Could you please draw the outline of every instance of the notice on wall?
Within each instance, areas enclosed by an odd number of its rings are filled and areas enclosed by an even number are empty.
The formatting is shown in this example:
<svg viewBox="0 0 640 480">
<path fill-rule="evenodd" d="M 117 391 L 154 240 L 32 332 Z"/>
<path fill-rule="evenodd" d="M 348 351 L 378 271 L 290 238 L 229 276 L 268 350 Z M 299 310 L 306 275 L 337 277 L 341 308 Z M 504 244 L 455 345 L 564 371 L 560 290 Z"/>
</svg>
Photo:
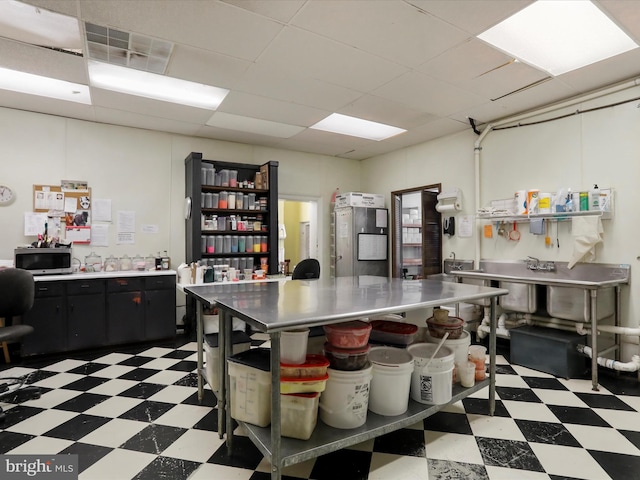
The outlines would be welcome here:
<svg viewBox="0 0 640 480">
<path fill-rule="evenodd" d="M 48 220 L 47 214 L 45 213 L 25 212 L 24 217 L 24 236 L 35 236 L 44 232 L 44 227 Z"/>
<path fill-rule="evenodd" d="M 91 245 L 93 246 L 109 246 L 109 224 L 92 224 Z"/>
<path fill-rule="evenodd" d="M 66 226 L 65 231 L 65 236 L 67 240 L 75 244 L 87 244 L 91 242 L 91 226 Z"/>
<path fill-rule="evenodd" d="M 92 207 L 93 213 L 93 217 L 94 221 L 105 222 L 112 222 L 111 203 L 111 199 L 94 199 Z"/>
<path fill-rule="evenodd" d="M 358 260 L 387 260 L 387 246 L 388 236 L 386 235 L 360 233 L 358 236 L 358 249 L 357 256 Z"/>
<path fill-rule="evenodd" d="M 465 215 L 459 217 L 458 226 L 458 233 L 459 237 L 471 237 L 473 233 L 474 215 Z"/>
</svg>

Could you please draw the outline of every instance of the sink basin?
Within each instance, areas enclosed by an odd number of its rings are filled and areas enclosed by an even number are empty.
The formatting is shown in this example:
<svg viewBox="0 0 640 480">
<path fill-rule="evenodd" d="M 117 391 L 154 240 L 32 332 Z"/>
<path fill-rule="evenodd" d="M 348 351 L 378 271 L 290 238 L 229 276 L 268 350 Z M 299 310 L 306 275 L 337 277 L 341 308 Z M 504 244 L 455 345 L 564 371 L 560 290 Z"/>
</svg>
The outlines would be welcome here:
<svg viewBox="0 0 640 480">
<path fill-rule="evenodd" d="M 590 299 L 590 290 L 577 287 L 547 286 L 547 300 L 546 304 L 548 314 L 552 317 L 579 322 L 591 322 Z M 597 307 L 597 322 L 614 314 L 615 310 L 615 292 L 613 287 L 597 289 L 596 305 Z"/>
<path fill-rule="evenodd" d="M 444 274 L 450 274 L 456 271 L 464 271 L 473 270 L 474 266 L 474 260 L 459 259 L 455 260 L 451 259 L 445 259 L 443 263 L 444 267 Z"/>
<path fill-rule="evenodd" d="M 538 308 L 538 303 L 537 288 L 535 284 L 519 283 L 513 282 L 499 281 L 499 287 L 509 290 L 509 294 L 499 297 L 498 302 L 503 309 L 510 311 L 526 313 L 534 313 Z"/>
</svg>

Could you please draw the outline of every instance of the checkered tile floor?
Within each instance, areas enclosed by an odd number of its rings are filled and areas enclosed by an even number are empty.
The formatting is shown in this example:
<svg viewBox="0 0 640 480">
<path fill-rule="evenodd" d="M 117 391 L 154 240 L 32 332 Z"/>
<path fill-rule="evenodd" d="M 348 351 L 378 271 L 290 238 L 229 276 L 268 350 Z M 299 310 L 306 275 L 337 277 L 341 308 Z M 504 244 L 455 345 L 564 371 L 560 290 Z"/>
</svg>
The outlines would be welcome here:
<svg viewBox="0 0 640 480">
<path fill-rule="evenodd" d="M 504 356 L 498 356 L 497 409 L 494 418 L 487 415 L 486 389 L 411 427 L 285 469 L 284 479 L 446 480 L 455 479 L 526 480 L 559 479 L 627 480 L 640 479 L 640 387 L 634 375 L 616 375 L 602 372 L 600 392 L 591 391 L 589 380 L 564 380 L 519 366 L 510 366 Z M 42 388 L 42 397 L 18 404 L 2 403 L 7 415 L 0 429 L 0 454 L 79 454 L 80 480 L 117 479 L 210 479 L 269 480 L 269 465 L 246 436 L 237 438 L 234 456 L 229 456 L 217 433 L 216 397 L 208 389 L 201 405 L 196 399 L 196 343 L 183 339 L 169 345 L 148 346 L 87 354 L 72 354 L 67 357 L 7 366 L 0 373 L 5 376 L 31 374 L 29 382 Z"/>
</svg>

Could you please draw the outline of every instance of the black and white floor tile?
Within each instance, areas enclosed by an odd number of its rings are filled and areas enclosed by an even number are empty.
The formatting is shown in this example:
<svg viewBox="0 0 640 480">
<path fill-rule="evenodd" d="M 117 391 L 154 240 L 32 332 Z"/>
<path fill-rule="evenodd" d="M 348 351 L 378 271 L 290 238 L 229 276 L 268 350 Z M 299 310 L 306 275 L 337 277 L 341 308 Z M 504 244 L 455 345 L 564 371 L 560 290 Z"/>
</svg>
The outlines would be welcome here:
<svg viewBox="0 0 640 480">
<path fill-rule="evenodd" d="M 602 372 L 599 392 L 592 391 L 589 379 L 564 379 L 508 363 L 508 353 L 498 356 L 496 415 L 488 417 L 487 388 L 457 403 L 416 425 L 285 469 L 283 479 L 453 480 L 458 479 L 499 480 L 629 480 L 640 479 L 640 386 L 635 375 Z M 2 367 L 1 376 L 30 375 L 28 382 L 41 388 L 41 398 L 20 403 L 2 402 L 6 415 L 0 427 L 0 454 L 79 454 L 80 480 L 118 479 L 269 480 L 271 467 L 241 430 L 231 457 L 217 434 L 216 397 L 208 389 L 201 405 L 196 398 L 196 342 L 183 339 L 169 345 L 145 346 L 84 354 L 72 354 L 64 358 L 42 358 Z"/>
</svg>

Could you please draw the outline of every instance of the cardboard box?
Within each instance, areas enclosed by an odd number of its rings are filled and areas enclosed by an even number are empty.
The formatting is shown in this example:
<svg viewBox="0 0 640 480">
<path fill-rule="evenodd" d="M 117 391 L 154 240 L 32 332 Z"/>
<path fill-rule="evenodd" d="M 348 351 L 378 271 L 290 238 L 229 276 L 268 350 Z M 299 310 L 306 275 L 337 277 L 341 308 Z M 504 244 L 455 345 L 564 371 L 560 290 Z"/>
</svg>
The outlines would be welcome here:
<svg viewBox="0 0 640 480">
<path fill-rule="evenodd" d="M 385 208 L 385 203 L 384 196 L 380 194 L 353 192 L 350 192 L 341 194 L 336 197 L 336 207 L 345 207 L 347 206 L 362 207 Z"/>
<path fill-rule="evenodd" d="M 255 189 L 264 189 L 264 186 L 262 173 L 258 172 L 256 172 L 255 177 Z"/>
<path fill-rule="evenodd" d="M 263 189 L 268 190 L 269 188 L 269 164 L 265 164 L 260 167 L 260 171 L 262 178 Z"/>
</svg>

